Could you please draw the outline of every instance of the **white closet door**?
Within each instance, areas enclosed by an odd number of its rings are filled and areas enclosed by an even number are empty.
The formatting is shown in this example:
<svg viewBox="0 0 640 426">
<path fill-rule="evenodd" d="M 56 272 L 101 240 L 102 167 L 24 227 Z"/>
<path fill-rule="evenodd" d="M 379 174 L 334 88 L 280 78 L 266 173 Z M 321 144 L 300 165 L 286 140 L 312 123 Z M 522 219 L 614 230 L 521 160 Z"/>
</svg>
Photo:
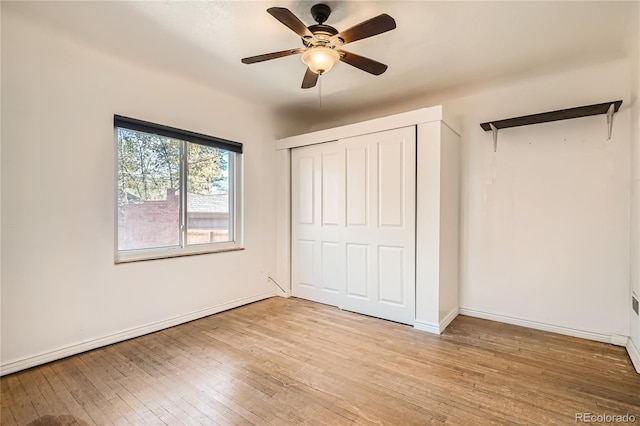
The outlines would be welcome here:
<svg viewBox="0 0 640 426">
<path fill-rule="evenodd" d="M 292 153 L 292 277 L 292 295 L 314 301 L 339 306 L 341 298 L 344 294 L 344 241 L 342 233 L 344 226 L 344 150 L 337 141 L 294 149 Z"/>
<path fill-rule="evenodd" d="M 405 323 L 413 324 L 415 315 L 415 126 L 345 139 L 339 141 L 293 149 L 292 154 L 292 295 L 337 306 L 344 309 Z"/>
<path fill-rule="evenodd" d="M 341 140 L 345 150 L 346 166 L 345 170 L 346 190 L 346 218 L 344 231 L 346 258 L 345 296 L 341 308 L 396 321 L 411 324 L 415 321 L 415 217 L 416 151 L 415 126 Z"/>
</svg>

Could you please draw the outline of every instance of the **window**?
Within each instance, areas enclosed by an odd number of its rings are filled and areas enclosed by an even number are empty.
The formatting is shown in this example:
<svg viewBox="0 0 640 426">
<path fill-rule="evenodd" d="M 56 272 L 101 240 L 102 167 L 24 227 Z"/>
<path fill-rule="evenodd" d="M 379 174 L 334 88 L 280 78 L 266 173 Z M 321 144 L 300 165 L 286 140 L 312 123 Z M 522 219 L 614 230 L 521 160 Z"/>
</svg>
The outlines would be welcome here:
<svg viewBox="0 0 640 426">
<path fill-rule="evenodd" d="M 114 119 L 117 150 L 117 237 L 116 262 L 123 262 L 221 251 L 240 248 L 241 234 L 240 205 L 240 177 L 242 144 L 226 140 L 116 115 Z"/>
</svg>

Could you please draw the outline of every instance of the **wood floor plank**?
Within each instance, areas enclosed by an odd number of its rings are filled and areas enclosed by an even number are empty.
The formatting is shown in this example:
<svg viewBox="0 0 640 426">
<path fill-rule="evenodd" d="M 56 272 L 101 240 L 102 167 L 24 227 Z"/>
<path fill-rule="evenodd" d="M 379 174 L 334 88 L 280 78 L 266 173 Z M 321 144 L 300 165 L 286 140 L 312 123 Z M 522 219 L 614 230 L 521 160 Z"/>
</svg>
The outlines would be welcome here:
<svg viewBox="0 0 640 426">
<path fill-rule="evenodd" d="M 53 367 L 57 364 L 55 362 L 32 369 L 26 371 L 35 374 L 40 373 L 46 380 L 53 392 L 52 396 L 60 405 L 53 414 L 61 414 L 68 415 L 76 419 L 78 423 L 89 425 L 96 424 L 83 407 L 72 395 L 69 388 L 58 375 Z"/>
<path fill-rule="evenodd" d="M 415 330 L 409 326 L 381 320 L 298 299 L 272 298 L 165 330 L 0 378 L 1 425 L 26 425 L 35 421 L 50 425 L 52 418 L 82 425 L 337 425 L 486 425 L 553 425 L 574 424 L 576 413 L 634 415 L 640 423 L 640 376 L 634 372 L 624 348 L 460 315 L 440 337 Z"/>
<path fill-rule="evenodd" d="M 29 396 L 29 391 L 32 389 L 25 390 L 20 381 L 20 376 L 24 376 L 26 372 L 20 372 L 6 378 L 6 380 L 2 379 L 2 383 L 1 390 L 2 394 L 9 393 L 11 399 L 10 406 L 13 416 L 18 423 L 26 424 L 39 418 L 39 416 Z"/>
</svg>

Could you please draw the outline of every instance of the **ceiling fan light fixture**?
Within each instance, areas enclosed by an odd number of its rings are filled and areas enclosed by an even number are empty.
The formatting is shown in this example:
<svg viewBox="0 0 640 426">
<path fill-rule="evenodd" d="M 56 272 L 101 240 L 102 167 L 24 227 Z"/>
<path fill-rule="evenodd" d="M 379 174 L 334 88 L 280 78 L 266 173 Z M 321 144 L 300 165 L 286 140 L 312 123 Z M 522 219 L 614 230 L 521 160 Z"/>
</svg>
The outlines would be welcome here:
<svg viewBox="0 0 640 426">
<path fill-rule="evenodd" d="M 313 72 L 317 74 L 323 74 L 329 72 L 334 65 L 340 60 L 340 53 L 333 49 L 323 46 L 317 46 L 310 48 L 303 53 L 301 57 L 303 63 Z"/>
<path fill-rule="evenodd" d="M 380 63 L 369 58 L 341 50 L 343 45 L 381 34 L 396 28 L 396 22 L 392 17 L 384 13 L 362 22 L 342 32 L 325 23 L 331 13 L 331 8 L 326 4 L 315 4 L 311 9 L 311 14 L 317 24 L 308 26 L 286 7 L 270 7 L 266 11 L 281 23 L 300 37 L 303 47 L 242 58 L 241 62 L 245 64 L 252 64 L 293 55 L 300 54 L 302 61 L 306 66 L 301 88 L 308 89 L 316 86 L 319 80 L 319 76 L 330 71 L 335 64 L 340 61 L 373 75 L 380 75 L 386 71 L 387 65 Z"/>
</svg>

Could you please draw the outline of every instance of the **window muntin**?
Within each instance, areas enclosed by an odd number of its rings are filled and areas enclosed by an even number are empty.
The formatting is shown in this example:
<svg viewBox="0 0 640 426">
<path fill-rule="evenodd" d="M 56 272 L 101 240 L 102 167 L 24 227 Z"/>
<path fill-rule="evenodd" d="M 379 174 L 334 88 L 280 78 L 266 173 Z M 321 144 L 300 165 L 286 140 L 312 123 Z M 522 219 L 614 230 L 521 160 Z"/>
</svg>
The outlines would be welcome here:
<svg viewBox="0 0 640 426">
<path fill-rule="evenodd" d="M 187 132 L 183 135 L 180 130 L 161 126 L 161 132 L 154 132 L 154 124 L 116 116 L 115 120 L 117 153 L 117 217 L 116 262 L 158 258 L 218 251 L 239 248 L 240 222 L 237 216 L 239 197 L 238 179 L 241 145 L 224 145 L 229 141 L 214 139 L 213 143 L 198 137 L 207 136 Z M 176 131 L 174 137 L 169 136 L 170 131 Z M 133 120 L 133 126 L 126 120 Z M 192 142 L 183 139 L 197 140 Z"/>
</svg>

